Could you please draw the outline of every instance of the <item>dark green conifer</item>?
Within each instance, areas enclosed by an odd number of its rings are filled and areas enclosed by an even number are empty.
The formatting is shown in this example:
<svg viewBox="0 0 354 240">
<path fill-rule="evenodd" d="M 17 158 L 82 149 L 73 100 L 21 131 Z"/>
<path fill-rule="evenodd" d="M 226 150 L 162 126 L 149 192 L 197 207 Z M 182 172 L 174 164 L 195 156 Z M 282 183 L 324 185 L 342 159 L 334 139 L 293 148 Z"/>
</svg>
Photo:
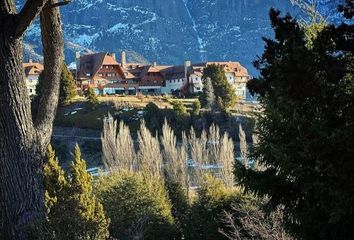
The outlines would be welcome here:
<svg viewBox="0 0 354 240">
<path fill-rule="evenodd" d="M 74 78 L 72 73 L 70 72 L 65 63 L 63 63 L 62 68 L 62 70 L 60 80 L 60 88 L 59 101 L 59 105 L 64 106 L 70 104 L 70 103 L 77 94 L 76 89 L 76 82 Z"/>
<path fill-rule="evenodd" d="M 44 168 L 45 183 L 46 191 L 45 197 L 46 205 L 46 223 L 45 232 L 41 234 L 46 236 L 44 239 L 59 239 L 90 240 L 94 239 L 101 240 L 108 238 L 108 231 L 109 221 L 106 217 L 102 206 L 92 192 L 92 178 L 90 174 L 86 172 L 86 162 L 81 157 L 80 150 L 77 145 L 74 152 L 75 160 L 70 167 L 70 171 L 68 176 L 65 175 L 63 170 L 59 165 L 55 157 L 55 153 L 50 146 L 48 153 L 49 158 L 47 163 Z"/>
<path fill-rule="evenodd" d="M 290 231 L 301 239 L 354 239 L 354 210 L 354 160 L 354 25 L 326 25 L 312 40 L 311 46 L 308 45 L 306 30 L 290 16 L 281 17 L 278 11 L 272 10 L 270 15 L 275 34 L 275 40 L 266 39 L 266 46 L 264 54 L 254 65 L 260 70 L 261 76 L 247 84 L 251 92 L 259 95 L 263 111 L 257 118 L 257 130 L 259 141 L 252 151 L 250 158 L 259 162 L 263 170 L 257 171 L 245 168 L 238 164 L 235 176 L 243 183 L 247 190 L 251 190 L 261 196 L 270 196 L 269 208 L 274 209 L 278 206 L 284 206 L 284 219 Z"/>
<path fill-rule="evenodd" d="M 232 107 L 235 103 L 236 99 L 235 89 L 232 86 L 228 81 L 226 77 L 225 72 L 222 66 L 218 66 L 218 65 L 213 64 L 208 66 L 204 69 L 203 77 L 204 85 L 209 78 L 211 81 L 215 98 L 216 99 L 221 98 L 222 100 L 222 104 L 224 109 Z M 204 88 L 204 94 L 206 95 L 207 93 L 207 89 Z M 206 104 L 211 104 L 211 100 L 207 100 L 210 101 Z M 206 100 L 209 96 L 205 96 Z M 211 91 L 210 89 L 209 92 Z"/>
</svg>

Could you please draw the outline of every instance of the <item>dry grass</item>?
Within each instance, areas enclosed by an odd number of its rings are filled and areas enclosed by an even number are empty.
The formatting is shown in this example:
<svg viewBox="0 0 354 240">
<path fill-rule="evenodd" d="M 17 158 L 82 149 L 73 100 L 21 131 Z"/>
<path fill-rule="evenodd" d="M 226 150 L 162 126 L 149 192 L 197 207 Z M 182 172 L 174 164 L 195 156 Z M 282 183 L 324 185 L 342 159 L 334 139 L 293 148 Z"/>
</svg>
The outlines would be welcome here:
<svg viewBox="0 0 354 240">
<path fill-rule="evenodd" d="M 169 98 L 158 96 L 141 96 L 137 95 L 139 96 L 103 96 L 98 99 L 102 102 L 111 102 L 115 104 L 113 105 L 119 105 L 124 106 L 129 105 L 138 108 L 144 108 L 147 104 L 152 102 L 156 104 L 159 108 L 172 108 L 172 107 L 169 101 Z"/>
</svg>

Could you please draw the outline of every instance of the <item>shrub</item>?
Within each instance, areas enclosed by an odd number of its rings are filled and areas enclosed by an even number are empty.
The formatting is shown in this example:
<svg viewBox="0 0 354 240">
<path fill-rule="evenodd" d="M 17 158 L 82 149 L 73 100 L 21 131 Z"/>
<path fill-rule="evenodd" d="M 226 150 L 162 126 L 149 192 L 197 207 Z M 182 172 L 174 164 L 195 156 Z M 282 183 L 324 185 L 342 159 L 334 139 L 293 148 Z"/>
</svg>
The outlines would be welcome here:
<svg viewBox="0 0 354 240">
<path fill-rule="evenodd" d="M 171 210 L 172 207 L 161 179 L 156 177 L 147 176 L 147 174 L 119 171 L 108 176 L 102 177 L 98 182 L 96 187 L 97 193 L 111 220 L 110 233 L 112 237 L 120 239 L 152 239 L 157 240 L 174 239 L 175 231 L 174 221 Z"/>
<path fill-rule="evenodd" d="M 234 189 L 230 190 L 224 186 L 221 180 L 206 175 L 204 183 L 198 190 L 196 199 L 192 206 L 188 221 L 188 226 L 186 234 L 186 239 L 201 240 L 212 240 L 225 239 L 223 235 L 218 231 L 224 228 L 223 215 L 224 211 L 230 211 L 233 202 L 241 201 L 242 194 Z"/>
<path fill-rule="evenodd" d="M 96 94 L 92 88 L 90 86 L 85 93 L 85 97 L 86 97 L 89 104 L 92 108 L 96 107 L 99 103 L 99 101 Z"/>
</svg>

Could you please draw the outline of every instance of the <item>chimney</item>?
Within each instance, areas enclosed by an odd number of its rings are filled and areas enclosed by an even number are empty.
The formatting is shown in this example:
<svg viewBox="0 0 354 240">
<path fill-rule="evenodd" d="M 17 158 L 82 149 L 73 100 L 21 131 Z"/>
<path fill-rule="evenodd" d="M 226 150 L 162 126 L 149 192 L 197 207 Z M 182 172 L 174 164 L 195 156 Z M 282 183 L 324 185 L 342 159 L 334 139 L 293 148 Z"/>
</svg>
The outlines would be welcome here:
<svg viewBox="0 0 354 240">
<path fill-rule="evenodd" d="M 156 67 L 157 66 L 157 62 L 153 62 L 153 66 Z"/>
<path fill-rule="evenodd" d="M 75 54 L 76 71 L 76 79 L 77 81 L 78 71 L 80 67 L 81 69 L 80 62 L 80 56 L 81 58 L 80 53 L 79 51 L 76 51 Z"/>
<path fill-rule="evenodd" d="M 31 59 L 29 59 L 29 63 L 33 63 L 33 60 Z"/>
<path fill-rule="evenodd" d="M 113 59 L 116 60 L 116 54 L 114 53 L 112 53 L 110 54 Z"/>
<path fill-rule="evenodd" d="M 121 65 L 124 67 L 125 66 L 127 62 L 126 57 L 126 53 L 127 52 L 123 51 L 121 53 Z"/>
<path fill-rule="evenodd" d="M 184 68 L 185 78 L 187 78 L 188 72 L 188 70 L 191 66 L 191 61 L 185 61 L 184 64 Z"/>
</svg>

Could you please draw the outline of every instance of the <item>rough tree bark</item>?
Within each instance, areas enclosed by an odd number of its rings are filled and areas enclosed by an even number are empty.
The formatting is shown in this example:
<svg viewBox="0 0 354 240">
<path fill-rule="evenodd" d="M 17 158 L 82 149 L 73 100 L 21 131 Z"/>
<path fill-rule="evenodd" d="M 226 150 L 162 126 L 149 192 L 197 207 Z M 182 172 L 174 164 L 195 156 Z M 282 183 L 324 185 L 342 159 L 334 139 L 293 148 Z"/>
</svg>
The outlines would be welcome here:
<svg viewBox="0 0 354 240">
<path fill-rule="evenodd" d="M 0 139 L 0 233 L 4 239 L 29 239 L 28 230 L 30 224 L 42 219 L 44 215 L 44 192 L 42 172 L 43 161 L 52 131 L 52 125 L 56 110 L 59 92 L 60 66 L 63 60 L 63 39 L 59 9 L 51 7 L 57 0 L 27 0 L 20 12 L 16 13 L 14 0 L 1 0 L 0 5 Z M 32 22 L 41 13 L 42 38 L 44 51 L 44 77 L 45 81 L 43 93 L 36 119 L 32 119 L 30 101 L 27 91 L 22 69 L 23 47 L 23 35 Z"/>
</svg>

